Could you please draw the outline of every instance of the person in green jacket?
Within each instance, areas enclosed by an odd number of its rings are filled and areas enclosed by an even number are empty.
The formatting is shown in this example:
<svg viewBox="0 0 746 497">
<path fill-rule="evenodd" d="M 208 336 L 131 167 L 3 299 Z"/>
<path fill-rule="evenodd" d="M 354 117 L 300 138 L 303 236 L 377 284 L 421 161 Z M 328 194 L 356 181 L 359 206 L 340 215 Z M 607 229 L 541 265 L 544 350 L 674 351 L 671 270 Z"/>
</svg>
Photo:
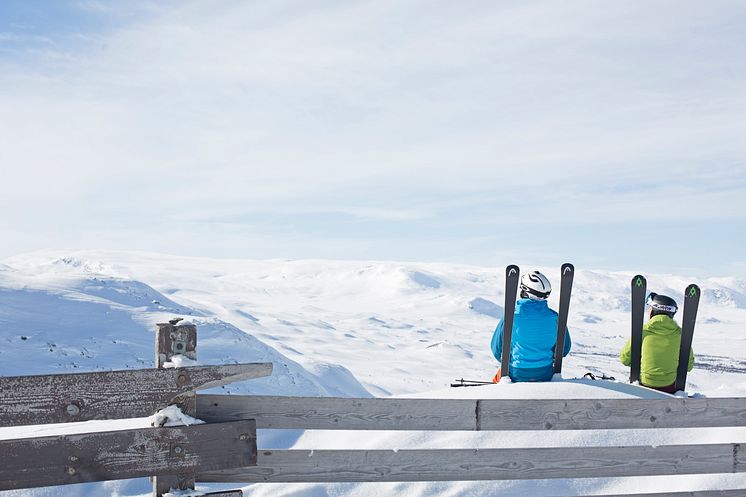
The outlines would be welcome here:
<svg viewBox="0 0 746 497">
<path fill-rule="evenodd" d="M 673 318 L 678 308 L 675 300 L 667 296 L 651 293 L 646 302 L 650 309 L 649 314 L 649 320 L 643 327 L 641 360 L 640 383 L 644 386 L 668 393 L 675 393 L 675 381 L 679 358 L 679 350 L 681 338 L 681 329 Z M 620 353 L 620 360 L 626 366 L 631 366 L 631 340 L 628 339 Z M 695 356 L 691 348 L 688 360 L 688 371 L 692 370 Z"/>
</svg>

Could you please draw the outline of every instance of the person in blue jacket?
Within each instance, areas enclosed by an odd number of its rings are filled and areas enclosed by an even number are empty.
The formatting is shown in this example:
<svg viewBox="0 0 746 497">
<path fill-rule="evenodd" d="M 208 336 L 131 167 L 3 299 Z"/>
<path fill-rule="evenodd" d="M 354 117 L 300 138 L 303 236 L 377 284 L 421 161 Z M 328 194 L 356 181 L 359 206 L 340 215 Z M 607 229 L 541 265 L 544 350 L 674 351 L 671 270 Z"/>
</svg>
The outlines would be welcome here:
<svg viewBox="0 0 746 497">
<path fill-rule="evenodd" d="M 551 381 L 553 375 L 553 361 L 557 335 L 558 313 L 549 308 L 547 300 L 551 291 L 551 283 L 539 270 L 522 275 L 520 283 L 520 299 L 516 301 L 511 344 L 509 376 L 513 382 Z M 496 359 L 500 362 L 502 351 L 503 322 L 501 318 L 494 332 L 491 343 L 492 352 Z M 563 356 L 567 356 L 571 348 L 571 337 L 567 330 L 564 345 Z"/>
</svg>

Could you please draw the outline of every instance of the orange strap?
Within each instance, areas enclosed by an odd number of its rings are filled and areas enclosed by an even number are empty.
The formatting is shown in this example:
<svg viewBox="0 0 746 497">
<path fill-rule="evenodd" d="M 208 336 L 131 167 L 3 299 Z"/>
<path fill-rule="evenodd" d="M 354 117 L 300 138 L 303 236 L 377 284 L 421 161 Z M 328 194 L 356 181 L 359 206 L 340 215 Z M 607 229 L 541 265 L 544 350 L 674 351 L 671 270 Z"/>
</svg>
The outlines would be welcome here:
<svg viewBox="0 0 746 497">
<path fill-rule="evenodd" d="M 499 382 L 501 378 L 501 368 L 498 368 L 498 369 L 495 375 L 492 380 L 492 383 L 499 383 Z"/>
</svg>

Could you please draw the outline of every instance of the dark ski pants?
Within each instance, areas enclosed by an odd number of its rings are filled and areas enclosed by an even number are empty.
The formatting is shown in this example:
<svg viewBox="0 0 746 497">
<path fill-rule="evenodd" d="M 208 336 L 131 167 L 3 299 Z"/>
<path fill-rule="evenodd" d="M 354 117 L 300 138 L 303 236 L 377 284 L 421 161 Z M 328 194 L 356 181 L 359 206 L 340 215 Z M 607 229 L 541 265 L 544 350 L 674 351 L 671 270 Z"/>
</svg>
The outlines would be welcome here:
<svg viewBox="0 0 746 497">
<path fill-rule="evenodd" d="M 657 387 L 646 385 L 645 385 L 641 383 L 643 386 L 666 393 L 673 394 L 677 393 L 676 392 L 675 384 L 673 384 L 666 386 L 661 387 Z"/>
</svg>

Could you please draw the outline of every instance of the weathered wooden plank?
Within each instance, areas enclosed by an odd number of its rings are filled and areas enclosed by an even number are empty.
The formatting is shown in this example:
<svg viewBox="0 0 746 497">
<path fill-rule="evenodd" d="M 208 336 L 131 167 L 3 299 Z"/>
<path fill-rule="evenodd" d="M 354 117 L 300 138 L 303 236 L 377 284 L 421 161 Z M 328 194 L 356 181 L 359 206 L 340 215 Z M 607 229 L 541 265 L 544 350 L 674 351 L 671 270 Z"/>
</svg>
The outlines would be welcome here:
<svg viewBox="0 0 746 497">
<path fill-rule="evenodd" d="M 707 490 L 693 491 L 673 492 L 633 494 L 609 494 L 589 496 L 584 497 L 742 497 L 746 496 L 746 489 L 736 489 L 734 490 Z"/>
<path fill-rule="evenodd" d="M 740 398 L 663 399 L 487 400 L 371 398 L 373 399 L 197 395 L 200 418 L 209 421 L 224 421 L 240 419 L 256 419 L 258 428 L 293 429 L 387 430 L 555 430 L 699 427 L 725 427 L 746 426 L 746 399 Z"/>
<path fill-rule="evenodd" d="M 608 429 L 673 428 L 708 427 L 727 427 L 746 426 L 746 398 L 673 398 L 669 399 L 586 399 L 564 400 L 545 399 L 533 401 L 517 400 L 479 400 L 479 422 L 481 430 L 563 430 Z"/>
<path fill-rule="evenodd" d="M 154 428 L 25 439 L 0 440 L 0 452 L 2 459 L 0 466 L 0 490 L 15 489 L 150 476 L 156 473 L 172 474 L 253 465 L 256 461 L 256 445 L 255 424 L 251 420 L 229 423 L 208 424 L 179 427 Z"/>
<path fill-rule="evenodd" d="M 675 492 L 638 493 L 632 494 L 614 494 L 592 495 L 585 495 L 580 497 L 742 497 L 746 496 L 746 488 L 742 489 L 714 490 L 679 491 Z M 201 494 L 201 497 L 242 497 L 243 494 L 241 490 L 233 490 L 235 491 L 214 492 L 205 494 Z"/>
<path fill-rule="evenodd" d="M 0 426 L 13 426 L 83 421 L 95 419 L 118 419 L 148 416 L 174 402 L 179 396 L 188 395 L 195 390 L 209 388 L 237 381 L 271 375 L 272 363 L 247 364 L 189 367 L 173 369 L 150 369 L 30 376 L 0 377 Z"/>
<path fill-rule="evenodd" d="M 742 497 L 746 496 L 746 488 L 743 489 L 713 490 L 701 490 L 689 491 L 667 492 L 625 494 L 584 495 L 579 497 Z M 201 497 L 242 497 L 242 490 L 234 490 L 236 491 L 217 492 L 206 494 L 202 494 Z"/>
<path fill-rule="evenodd" d="M 243 491 L 239 489 L 240 490 L 232 490 L 203 493 L 193 491 L 189 493 L 190 496 L 197 497 L 243 497 Z M 165 493 L 163 497 L 177 497 L 181 495 L 181 494 L 173 492 L 174 493 Z"/>
<path fill-rule="evenodd" d="M 259 451 L 257 466 L 252 467 L 198 472 L 197 479 L 204 482 L 396 482 L 411 481 L 516 480 L 567 478 L 612 477 L 745 472 L 746 465 L 736 463 L 734 443 L 706 445 L 611 447 L 539 448 L 522 449 L 384 450 L 289 450 L 283 451 L 263 450 Z"/>
<path fill-rule="evenodd" d="M 304 429 L 385 430 L 474 430 L 476 426 L 476 400 L 393 399 L 389 398 L 314 398 L 306 397 L 197 395 L 197 404 L 200 418 L 208 422 L 244 419 L 256 419 L 258 428 Z"/>
<path fill-rule="evenodd" d="M 231 491 L 210 492 L 202 495 L 201 497 L 243 497 L 243 490 L 229 490 Z"/>
</svg>

